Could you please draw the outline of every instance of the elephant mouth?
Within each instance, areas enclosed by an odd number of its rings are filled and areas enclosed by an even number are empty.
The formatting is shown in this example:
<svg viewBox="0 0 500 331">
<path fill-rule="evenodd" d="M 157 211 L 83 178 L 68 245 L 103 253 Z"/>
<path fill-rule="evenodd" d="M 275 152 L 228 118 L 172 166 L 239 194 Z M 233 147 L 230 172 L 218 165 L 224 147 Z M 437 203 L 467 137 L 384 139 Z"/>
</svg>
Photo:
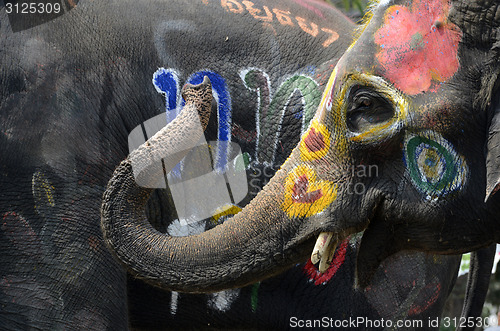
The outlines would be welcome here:
<svg viewBox="0 0 500 331">
<path fill-rule="evenodd" d="M 323 273 L 327 271 L 334 258 L 338 244 L 342 242 L 351 235 L 357 233 L 362 233 L 363 238 L 361 242 L 370 243 L 374 236 L 378 238 L 382 235 L 385 239 L 389 239 L 387 224 L 383 216 L 384 202 L 384 198 L 379 196 L 373 203 L 368 213 L 361 222 L 358 220 L 351 223 L 356 225 L 346 229 L 338 230 L 330 228 L 326 229 L 322 229 L 318 235 L 310 258 L 312 263 L 317 266 L 319 272 Z M 370 245 L 362 245 L 359 252 L 362 257 L 366 255 L 371 256 L 380 254 L 385 256 L 384 252 L 377 252 L 372 250 Z M 379 266 L 370 265 L 370 270 L 364 270 L 365 266 L 357 264 L 357 271 L 368 275 L 365 281 L 369 281 L 373 273 L 372 269 Z M 382 261 L 378 257 L 372 261 Z"/>
</svg>

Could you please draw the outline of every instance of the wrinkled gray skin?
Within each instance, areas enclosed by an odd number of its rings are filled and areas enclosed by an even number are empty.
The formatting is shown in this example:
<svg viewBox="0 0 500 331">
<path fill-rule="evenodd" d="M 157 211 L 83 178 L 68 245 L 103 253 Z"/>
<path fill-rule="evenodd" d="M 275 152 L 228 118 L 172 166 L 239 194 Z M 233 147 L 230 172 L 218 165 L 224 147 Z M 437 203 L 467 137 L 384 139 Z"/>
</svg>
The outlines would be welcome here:
<svg viewBox="0 0 500 331">
<path fill-rule="evenodd" d="M 115 178 L 132 178 L 130 169 L 118 169 L 108 187 L 109 192 L 103 203 L 103 228 L 107 243 L 133 274 L 163 288 L 189 292 L 207 292 L 247 285 L 283 271 L 311 254 L 315 240 L 320 233 L 330 233 L 340 242 L 349 235 L 365 229 L 357 258 L 358 283 L 366 287 L 382 261 L 397 252 L 406 249 L 452 254 L 477 249 L 497 241 L 499 208 L 495 188 L 498 184 L 496 96 L 498 89 L 497 7 L 495 3 L 453 1 L 449 11 L 446 2 L 427 1 L 437 12 L 426 13 L 432 21 L 425 27 L 445 36 L 453 51 L 443 49 L 453 68 L 434 67 L 432 59 L 418 67 L 424 77 L 431 71 L 429 86 L 413 83 L 421 90 L 415 90 L 396 74 L 390 73 L 411 64 L 413 58 L 397 47 L 384 56 L 384 46 L 376 40 L 393 13 L 385 14 L 393 3 L 382 2 L 373 8 L 373 16 L 356 42 L 337 66 L 335 77 L 316 116 L 317 125 L 302 137 L 302 147 L 297 147 L 269 184 L 240 212 L 222 225 L 200 235 L 181 238 L 161 236 L 145 223 L 136 228 L 145 202 L 137 198 L 149 193 L 130 180 L 122 183 Z M 358 178 L 349 172 L 350 167 L 375 164 L 381 172 L 375 178 Z M 399 8 L 412 8 L 415 13 L 426 8 L 423 1 L 402 1 Z M 423 43 L 415 47 L 405 40 L 399 48 L 409 47 L 408 52 L 427 47 Z M 364 194 L 351 194 L 353 187 L 361 182 L 365 189 Z M 303 178 L 322 190 L 309 193 Z M 311 194 L 319 192 L 321 196 L 332 197 L 325 205 Z M 326 151 L 318 157 L 307 153 L 324 149 L 326 144 Z M 325 143 L 327 134 L 334 138 L 332 145 Z M 329 130 L 318 138 L 320 130 Z M 125 206 L 121 201 L 133 201 Z"/>
<path fill-rule="evenodd" d="M 257 108 L 276 96 L 280 86 L 291 76 L 298 74 L 314 78 L 322 90 L 334 65 L 350 43 L 353 24 L 336 11 L 320 3 L 305 1 L 253 2 L 260 12 L 252 11 L 252 3 L 224 9 L 219 1 L 79 1 L 77 7 L 58 18 L 39 25 L 34 16 L 22 16 L 24 21 L 13 30 L 3 6 L 0 12 L 0 215 L 0 324 L 4 329 L 83 330 L 125 330 L 130 326 L 151 329 L 165 327 L 234 327 L 287 328 L 290 316 L 306 318 L 365 316 L 375 319 L 424 319 L 439 316 L 454 279 L 458 257 L 445 258 L 413 253 L 398 253 L 384 261 L 365 291 L 355 288 L 355 260 L 361 237 L 356 235 L 346 247 L 345 261 L 328 281 L 311 280 L 303 264 L 267 281 L 241 289 L 239 297 L 231 301 L 231 292 L 210 296 L 192 296 L 161 291 L 149 287 L 131 278 L 127 281 L 125 269 L 113 259 L 104 243 L 100 227 L 102 196 L 114 170 L 128 154 L 127 136 L 141 123 L 165 111 L 165 96 L 159 93 L 150 80 L 158 68 L 174 69 L 178 75 L 179 89 L 193 73 L 206 69 L 217 73 L 225 79 L 231 98 L 233 140 L 252 156 L 256 154 L 255 137 Z M 298 142 L 304 106 L 300 92 L 295 92 L 285 109 L 287 114 L 279 136 L 279 147 L 270 173 L 274 172 Z M 146 210 L 150 222 L 165 233 L 175 217 L 168 195 L 158 189 L 149 201 Z M 254 67 L 267 75 L 271 94 L 245 85 L 240 73 Z M 213 109 L 206 131 L 207 140 L 217 140 L 217 112 Z M 291 11 L 292 26 L 280 22 L 276 16 Z M 264 243 L 285 245 L 284 236 L 267 237 Z M 259 256 L 239 259 L 247 269 L 259 261 Z M 265 7 L 272 12 L 272 22 L 265 21 Z M 301 262 L 311 252 L 297 250 Z M 220 301 L 233 304 L 225 310 L 220 308 Z M 263 164 L 255 164 L 247 172 L 255 172 Z M 259 156 L 270 158 L 268 147 Z M 232 269 L 237 274 L 244 269 L 238 265 Z M 316 34 L 311 22 L 319 27 Z M 266 123 L 279 123 L 273 118 Z"/>
<path fill-rule="evenodd" d="M 147 193 L 131 181 L 117 186 L 114 178 L 107 189 L 119 199 L 104 199 L 102 222 L 108 244 L 133 273 L 165 288 L 190 292 L 213 291 L 246 285 L 273 275 L 306 258 L 312 250 L 315 239 L 320 232 L 332 232 L 335 240 L 342 240 L 350 234 L 365 230 L 358 255 L 358 273 L 360 285 L 366 286 L 381 261 L 403 248 L 452 254 L 487 246 L 496 240 L 499 210 L 493 188 L 497 185 L 497 160 L 496 95 L 498 88 L 497 7 L 495 3 L 452 1 L 450 10 L 439 1 L 400 1 L 401 14 L 414 10 L 414 15 L 426 8 L 434 8 L 435 12 L 426 13 L 429 28 L 440 34 L 452 51 L 443 49 L 452 69 L 435 66 L 432 58 L 415 69 L 426 77 L 431 70 L 428 86 L 419 81 L 409 84 L 401 74 L 391 74 L 415 59 L 396 46 L 384 56 L 384 46 L 373 37 L 382 34 L 386 25 L 395 30 L 403 27 L 390 25 L 392 3 L 382 2 L 373 8 L 373 16 L 355 43 L 338 64 L 329 95 L 333 101 L 321 103 L 315 118 L 318 124 L 307 133 L 275 176 L 243 210 L 222 225 L 200 235 L 181 238 L 160 236 L 147 224 L 135 227 L 144 204 L 136 197 Z M 359 179 L 349 172 L 349 166 L 377 164 L 380 174 Z M 366 189 L 364 194 L 351 194 L 353 186 L 361 182 Z M 309 183 L 323 191 L 307 192 Z M 335 138 L 332 145 L 325 144 L 327 134 Z M 122 176 L 130 170 L 116 170 L 114 177 Z M 479 17 L 489 10 L 495 14 L 485 14 L 488 19 L 479 21 Z M 311 154 L 326 147 L 320 158 Z M 419 49 L 408 44 L 408 53 Z M 318 192 L 327 202 L 311 195 Z M 125 239 L 138 237 L 146 242 Z M 135 202 L 124 206 L 123 200 Z M 483 154 L 488 151 L 487 161 Z M 489 180 L 486 188 L 486 173 Z"/>
</svg>

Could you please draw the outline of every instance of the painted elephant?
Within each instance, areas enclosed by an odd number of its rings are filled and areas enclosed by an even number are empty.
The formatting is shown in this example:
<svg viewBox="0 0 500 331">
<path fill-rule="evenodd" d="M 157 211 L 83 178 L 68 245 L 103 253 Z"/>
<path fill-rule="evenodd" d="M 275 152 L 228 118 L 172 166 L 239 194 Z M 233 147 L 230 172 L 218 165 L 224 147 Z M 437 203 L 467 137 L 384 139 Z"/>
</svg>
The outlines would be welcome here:
<svg viewBox="0 0 500 331">
<path fill-rule="evenodd" d="M 401 252 L 386 258 L 364 291 L 355 286 L 355 262 L 362 236 L 354 234 L 342 239 L 326 272 L 320 273 L 312 262 L 303 263 L 312 249 L 314 235 L 343 220 L 325 210 L 312 217 L 299 215 L 307 210 L 318 211 L 317 194 L 305 192 L 305 208 L 291 208 L 294 217 L 287 216 L 272 228 L 278 231 L 265 239 L 268 229 L 254 237 L 256 253 L 233 257 L 246 262 L 231 270 L 213 260 L 213 267 L 184 275 L 185 259 L 170 274 L 182 281 L 178 284 L 168 281 L 163 287 L 177 289 L 185 280 L 202 280 L 212 272 L 225 274 L 211 290 L 251 284 L 245 288 L 207 295 L 190 295 L 158 290 L 126 275 L 124 268 L 114 259 L 105 246 L 100 226 L 102 197 L 112 173 L 139 139 L 129 139 L 138 127 L 149 138 L 147 122 L 161 114 L 172 124 L 182 122 L 184 117 L 173 119 L 180 108 L 189 109 L 199 96 L 182 101 L 179 88 L 185 83 L 199 84 L 206 75 L 211 81 L 214 99 L 210 114 L 203 112 L 205 140 L 218 142 L 211 146 L 215 174 L 242 166 L 248 179 L 247 194 L 241 201 L 222 202 L 209 218 L 182 224 L 181 210 L 173 208 L 174 185 L 154 191 L 146 206 L 137 207 L 159 231 L 172 235 L 186 235 L 216 226 L 208 235 L 235 222 L 223 222 L 247 204 L 256 211 L 253 196 L 273 191 L 269 187 L 260 192 L 301 139 L 321 102 L 321 94 L 335 65 L 350 44 L 354 25 L 333 8 L 312 0 L 274 1 L 208 0 L 194 1 L 82 1 L 62 1 L 65 11 L 62 15 L 21 14 L 10 1 L 0 5 L 0 131 L 0 211 L 2 219 L 0 227 L 0 325 L 2 329 L 90 330 L 124 330 L 128 327 L 154 329 L 165 327 L 249 327 L 284 328 L 325 317 L 342 322 L 351 317 L 364 317 L 373 321 L 423 320 L 438 317 L 455 279 L 459 257 L 432 256 L 421 253 Z M 287 172 L 299 152 L 295 152 L 274 181 L 298 174 L 298 195 L 315 173 L 317 189 L 337 192 L 336 201 L 352 201 L 352 195 L 342 190 L 341 183 L 356 188 L 355 183 L 322 178 L 332 164 L 320 160 L 337 150 L 337 137 L 330 134 L 326 153 L 314 143 L 326 132 L 335 133 L 329 123 L 316 121 L 303 144 L 312 153 L 310 162 L 323 162 L 324 166 L 307 165 Z M 238 162 L 230 163 L 233 150 L 229 141 L 239 146 Z M 298 263 L 295 267 L 271 279 L 255 282 Z M 116 200 L 105 199 L 105 210 L 115 211 Z M 400 192 L 404 192 L 409 176 L 402 170 Z M 285 211 L 270 208 L 263 219 Z M 193 283 L 190 292 L 210 289 Z M 360 152 L 346 141 L 346 153 Z M 205 251 L 205 255 L 221 260 L 225 256 Z M 136 195 L 127 201 L 126 212 L 136 201 Z M 119 218 L 104 218 L 104 228 Z M 354 162 L 350 172 L 366 169 Z M 173 267 L 161 258 L 158 266 Z M 188 168 L 185 161 L 174 172 Z M 106 230 L 106 236 L 111 243 L 114 235 Z M 230 281 L 234 274 L 244 278 Z M 196 212 L 196 208 L 186 206 L 187 211 Z M 378 188 L 367 185 L 371 192 Z"/>
<path fill-rule="evenodd" d="M 272 179 L 251 202 L 231 219 L 203 234 L 179 238 L 159 234 L 142 218 L 145 202 L 153 190 L 137 186 L 133 171 L 134 153 L 117 169 L 104 197 L 102 213 L 102 225 L 106 243 L 133 274 L 165 289 L 193 292 L 207 292 L 248 285 L 281 272 L 310 255 L 313 262 L 318 263 L 320 272 L 328 270 L 338 245 L 354 233 L 364 231 L 357 256 L 357 281 L 363 287 L 368 286 L 380 263 L 390 256 L 404 249 L 451 254 L 481 248 L 497 241 L 498 196 L 494 194 L 498 185 L 498 115 L 498 33 L 497 1 L 483 2 L 432 0 L 433 1 L 380 1 L 374 5 L 355 42 L 335 67 L 315 116 L 289 157 Z M 188 128 L 190 120 L 178 118 L 178 123 L 168 126 L 139 151 L 161 158 L 159 145 L 168 146 L 168 133 L 180 127 Z"/>
</svg>

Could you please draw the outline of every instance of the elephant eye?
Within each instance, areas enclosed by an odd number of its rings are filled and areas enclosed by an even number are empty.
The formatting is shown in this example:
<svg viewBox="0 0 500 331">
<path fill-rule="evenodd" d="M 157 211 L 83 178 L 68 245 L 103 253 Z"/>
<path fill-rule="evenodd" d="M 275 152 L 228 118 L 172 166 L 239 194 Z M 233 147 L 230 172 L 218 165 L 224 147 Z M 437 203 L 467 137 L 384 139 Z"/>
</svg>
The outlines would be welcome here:
<svg viewBox="0 0 500 331">
<path fill-rule="evenodd" d="M 368 130 L 374 126 L 391 120 L 396 114 L 393 105 L 381 94 L 368 87 L 355 86 L 351 90 L 349 94 L 347 106 L 347 127 L 353 132 L 363 132 Z"/>
</svg>

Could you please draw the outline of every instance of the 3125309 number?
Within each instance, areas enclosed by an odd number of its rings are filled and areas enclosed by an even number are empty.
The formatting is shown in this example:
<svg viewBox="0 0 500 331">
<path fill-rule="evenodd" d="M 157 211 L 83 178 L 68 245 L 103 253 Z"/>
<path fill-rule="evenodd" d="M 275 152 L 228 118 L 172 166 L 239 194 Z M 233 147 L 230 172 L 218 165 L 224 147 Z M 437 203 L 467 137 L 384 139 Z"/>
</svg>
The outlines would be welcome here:
<svg viewBox="0 0 500 331">
<path fill-rule="evenodd" d="M 6 3 L 5 6 L 7 14 L 57 14 L 61 12 L 61 3 L 42 3 L 30 2 L 32 3 L 24 2 L 19 3 Z"/>
</svg>

